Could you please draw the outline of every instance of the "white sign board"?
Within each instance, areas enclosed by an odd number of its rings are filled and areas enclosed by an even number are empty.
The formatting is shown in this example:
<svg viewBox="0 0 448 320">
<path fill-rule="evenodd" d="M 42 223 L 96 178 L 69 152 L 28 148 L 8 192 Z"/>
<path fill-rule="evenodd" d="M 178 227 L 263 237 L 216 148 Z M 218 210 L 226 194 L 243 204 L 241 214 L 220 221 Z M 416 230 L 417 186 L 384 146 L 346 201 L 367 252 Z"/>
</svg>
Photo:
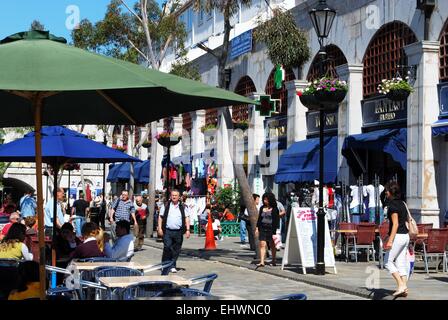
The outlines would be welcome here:
<svg viewBox="0 0 448 320">
<path fill-rule="evenodd" d="M 286 264 L 299 264 L 302 268 L 305 275 L 306 273 L 306 268 L 314 268 L 317 261 L 317 215 L 314 209 L 295 206 L 291 208 L 291 213 L 287 236 L 286 245 L 282 263 L 282 270 Z M 336 274 L 337 272 L 335 262 L 334 253 L 331 241 L 327 219 L 325 219 L 325 240 L 324 259 L 326 267 L 333 267 Z"/>
</svg>

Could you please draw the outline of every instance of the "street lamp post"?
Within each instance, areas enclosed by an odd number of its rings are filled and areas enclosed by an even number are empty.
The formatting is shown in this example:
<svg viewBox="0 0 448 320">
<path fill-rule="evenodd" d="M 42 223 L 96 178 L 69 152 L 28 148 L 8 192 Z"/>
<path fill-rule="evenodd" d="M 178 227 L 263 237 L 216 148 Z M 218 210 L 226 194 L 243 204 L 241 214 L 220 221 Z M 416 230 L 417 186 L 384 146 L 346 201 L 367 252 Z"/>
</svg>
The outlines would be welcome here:
<svg viewBox="0 0 448 320">
<path fill-rule="evenodd" d="M 324 258 L 325 240 L 325 214 L 323 206 L 323 192 L 324 170 L 324 132 L 325 120 L 324 105 L 320 104 L 319 113 L 320 111 L 319 140 L 319 206 L 317 216 L 317 252 L 316 275 L 325 275 L 325 262 Z M 336 14 L 335 10 L 331 8 L 326 4 L 326 0 L 319 0 L 317 7 L 309 11 L 309 14 L 314 28 L 318 37 L 320 47 L 319 54 L 323 57 L 325 54 L 324 40 L 328 37 L 330 31 Z M 320 70 L 321 74 L 323 74 L 323 61 L 321 61 Z"/>
<path fill-rule="evenodd" d="M 105 220 L 107 215 L 106 200 L 106 163 L 103 163 L 103 178 L 102 176 L 103 184 L 103 194 L 102 203 L 100 211 L 102 211 L 100 215 L 100 222 L 103 226 L 104 230 L 105 228 Z M 107 141 L 106 132 L 104 132 L 103 139 L 103 143 L 106 147 L 107 145 Z M 104 214 L 104 218 L 103 216 Z"/>
</svg>

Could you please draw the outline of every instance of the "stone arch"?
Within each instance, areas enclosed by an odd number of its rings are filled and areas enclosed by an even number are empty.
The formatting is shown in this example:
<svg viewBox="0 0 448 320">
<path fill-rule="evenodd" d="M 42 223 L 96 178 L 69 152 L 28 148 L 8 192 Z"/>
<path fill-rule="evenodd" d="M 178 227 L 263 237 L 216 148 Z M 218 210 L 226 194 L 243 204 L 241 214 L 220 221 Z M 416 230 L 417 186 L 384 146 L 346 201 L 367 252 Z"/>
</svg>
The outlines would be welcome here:
<svg viewBox="0 0 448 320">
<path fill-rule="evenodd" d="M 30 190 L 35 191 L 34 187 L 33 187 L 27 183 L 22 180 L 14 178 L 2 178 L 3 190 L 3 194 L 11 194 L 12 198 L 15 203 L 18 203 L 20 199 L 24 194 L 26 192 Z"/>
<path fill-rule="evenodd" d="M 280 108 L 276 111 L 281 115 L 286 115 L 288 106 L 288 93 L 285 85 L 285 81 L 286 82 L 297 79 L 292 69 L 290 68 L 285 69 L 285 80 L 283 84 L 281 89 L 276 89 L 274 85 L 274 80 L 275 66 L 271 71 L 266 83 L 265 92 L 266 94 L 271 95 L 271 99 L 280 99 L 281 103 Z"/>
<path fill-rule="evenodd" d="M 253 81 L 248 75 L 241 77 L 236 86 L 234 92 L 241 95 L 246 96 L 256 91 L 255 85 Z M 232 106 L 232 117 L 234 121 L 240 121 L 245 120 L 246 122 L 249 118 L 249 108 L 247 104 L 242 104 L 240 105 L 236 105 Z"/>
<path fill-rule="evenodd" d="M 328 72 L 330 70 L 334 70 L 338 66 L 342 65 L 347 64 L 347 60 L 344 54 L 340 48 L 334 44 L 330 44 L 325 47 L 325 52 L 326 50 L 328 60 L 324 67 L 324 73 Z M 307 76 L 307 80 L 310 81 L 319 78 L 320 71 L 319 62 L 320 57 L 318 53 L 317 53 L 311 63 Z"/>
<path fill-rule="evenodd" d="M 396 65 L 407 65 L 407 58 L 404 50 L 404 46 L 411 44 L 417 41 L 416 35 L 408 25 L 400 21 L 393 21 L 382 26 L 374 35 L 370 41 L 363 58 L 363 97 L 367 98 L 378 94 L 377 88 L 382 79 L 389 79 L 395 77 L 399 69 Z"/>
</svg>

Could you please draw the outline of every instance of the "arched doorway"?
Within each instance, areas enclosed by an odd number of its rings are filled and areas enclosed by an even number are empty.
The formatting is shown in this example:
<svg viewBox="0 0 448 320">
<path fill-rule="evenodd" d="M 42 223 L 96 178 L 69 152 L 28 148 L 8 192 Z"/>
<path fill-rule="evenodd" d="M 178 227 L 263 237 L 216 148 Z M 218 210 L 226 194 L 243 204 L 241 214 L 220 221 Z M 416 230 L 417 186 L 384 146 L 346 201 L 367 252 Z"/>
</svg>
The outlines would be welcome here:
<svg viewBox="0 0 448 320">
<path fill-rule="evenodd" d="M 404 47 L 417 41 L 417 38 L 413 31 L 405 23 L 398 21 L 393 21 L 381 27 L 375 34 L 368 46 L 363 59 L 363 97 L 368 98 L 379 94 L 377 88 L 383 79 L 390 79 L 396 76 L 399 70 L 398 65 L 407 65 L 407 58 L 404 49 Z"/>
<path fill-rule="evenodd" d="M 399 21 L 393 21 L 382 26 L 371 39 L 363 58 L 363 100 L 362 104 L 363 122 L 362 131 L 366 134 L 377 135 L 386 132 L 387 137 L 377 138 L 378 147 L 382 138 L 384 144 L 393 139 L 402 141 L 399 150 L 393 152 L 382 147 L 370 148 L 366 146 L 358 151 L 359 156 L 364 165 L 364 169 L 357 168 L 353 172 L 357 176 L 363 173 L 364 181 L 370 183 L 377 177 L 382 185 L 391 180 L 397 180 L 404 189 L 406 185 L 406 162 L 398 162 L 398 153 L 406 159 L 407 131 L 407 101 L 397 102 L 391 101 L 378 92 L 378 85 L 385 79 L 391 79 L 400 75 L 404 79 L 406 69 L 400 66 L 407 66 L 407 58 L 404 47 L 417 41 L 417 37 L 408 25 Z"/>
<path fill-rule="evenodd" d="M 17 204 L 17 209 L 19 202 L 20 198 L 24 195 L 24 193 L 30 190 L 35 191 L 35 190 L 32 186 L 25 182 L 21 180 L 14 178 L 3 178 L 2 180 L 3 188 L 1 191 L 1 203 L 3 204 L 4 197 L 8 194 L 11 194 L 13 202 Z"/>
<path fill-rule="evenodd" d="M 248 76 L 243 76 L 238 82 L 235 88 L 234 92 L 241 95 L 246 96 L 250 95 L 252 93 L 256 92 L 256 88 L 254 83 L 252 79 Z M 241 121 L 248 121 L 249 117 L 249 112 L 247 104 L 242 104 L 240 105 L 234 105 L 232 108 L 232 117 L 235 122 Z"/>
</svg>

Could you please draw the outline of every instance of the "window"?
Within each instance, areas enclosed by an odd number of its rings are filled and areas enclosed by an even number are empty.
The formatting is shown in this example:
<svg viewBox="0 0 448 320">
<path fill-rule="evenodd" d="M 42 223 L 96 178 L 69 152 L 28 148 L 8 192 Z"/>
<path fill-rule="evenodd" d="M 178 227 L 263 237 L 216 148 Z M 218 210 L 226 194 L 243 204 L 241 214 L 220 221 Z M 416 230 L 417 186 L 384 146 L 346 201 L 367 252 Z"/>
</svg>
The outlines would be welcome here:
<svg viewBox="0 0 448 320">
<path fill-rule="evenodd" d="M 252 93 L 256 92 L 255 86 L 252 80 L 249 76 L 244 76 L 239 80 L 237 85 L 235 89 L 235 93 L 240 95 L 247 96 Z M 234 105 L 232 108 L 232 117 L 234 121 L 247 121 L 249 117 L 249 110 L 247 104 L 243 104 L 241 105 Z"/>
<path fill-rule="evenodd" d="M 274 83 L 274 79 L 275 67 L 271 72 L 266 85 L 265 92 L 270 95 L 272 99 L 280 99 L 282 103 L 278 107 L 277 112 L 281 115 L 286 115 L 288 106 L 288 94 L 284 82 L 280 90 L 275 89 Z M 285 82 L 291 81 L 296 79 L 294 73 L 291 69 L 285 69 Z"/>
<path fill-rule="evenodd" d="M 448 81 L 448 20 L 446 21 L 444 29 L 443 29 L 439 39 L 440 43 L 439 55 L 440 67 L 440 71 L 439 75 L 440 79 L 440 82 L 444 82 Z"/>
<path fill-rule="evenodd" d="M 186 9 L 180 16 L 179 14 L 179 21 L 185 24 L 185 31 L 188 33 L 192 31 L 192 9 L 190 8 Z"/>
<path fill-rule="evenodd" d="M 364 98 L 370 97 L 378 94 L 377 88 L 383 79 L 390 79 L 396 76 L 398 69 L 397 65 L 407 65 L 407 58 L 403 47 L 417 41 L 415 34 L 407 25 L 401 22 L 395 21 L 382 26 L 376 33 L 370 42 L 365 54 L 363 61 L 363 94 Z"/>
</svg>

